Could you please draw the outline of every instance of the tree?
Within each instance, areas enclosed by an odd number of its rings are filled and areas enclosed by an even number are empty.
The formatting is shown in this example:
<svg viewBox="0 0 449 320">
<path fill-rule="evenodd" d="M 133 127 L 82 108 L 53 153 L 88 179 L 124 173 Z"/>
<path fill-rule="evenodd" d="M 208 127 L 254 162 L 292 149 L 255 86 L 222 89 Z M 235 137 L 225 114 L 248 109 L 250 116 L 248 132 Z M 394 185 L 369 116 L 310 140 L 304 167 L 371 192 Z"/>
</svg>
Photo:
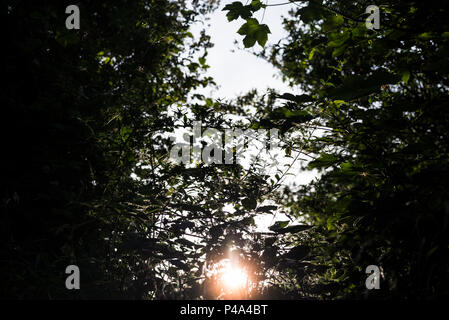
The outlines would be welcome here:
<svg viewBox="0 0 449 320">
<path fill-rule="evenodd" d="M 448 144 L 447 137 L 448 78 L 447 74 L 448 28 L 444 5 L 437 1 L 400 3 L 392 1 L 379 3 L 381 15 L 380 30 L 368 30 L 365 25 L 364 9 L 373 2 L 335 1 L 293 1 L 297 6 L 283 23 L 290 36 L 286 44 L 273 46 L 263 56 L 280 69 L 286 80 L 301 87 L 307 95 L 284 94 L 280 97 L 289 101 L 282 109 L 265 112 L 264 122 L 304 130 L 311 127 L 321 132 L 312 138 L 298 141 L 306 155 L 312 156 L 307 169 L 319 169 L 322 173 L 315 182 L 297 191 L 286 192 L 281 196 L 292 212 L 314 225 L 314 253 L 310 259 L 324 268 L 319 272 L 312 272 L 309 279 L 320 279 L 319 295 L 335 297 L 424 298 L 440 297 L 448 294 L 448 220 L 449 215 L 447 185 Z M 381 291 L 368 291 L 363 285 L 365 267 L 372 264 L 379 265 L 383 269 Z M 291 274 L 303 279 L 300 266 L 292 266 Z M 293 123 L 290 114 L 299 113 L 309 116 Z"/>
<path fill-rule="evenodd" d="M 236 165 L 173 164 L 168 160 L 173 143 L 168 136 L 178 127 L 191 127 L 196 119 L 208 127 L 223 128 L 231 124 L 224 117 L 227 106 L 195 92 L 196 88 L 215 84 L 205 75 L 207 50 L 212 45 L 204 31 L 197 37 L 189 32 L 189 25 L 217 6 L 215 1 L 155 1 L 103 2 L 86 1 L 79 4 L 81 22 L 79 30 L 65 28 L 66 8 L 60 3 L 11 3 L 6 14 L 8 41 L 5 63 L 8 82 L 3 96 L 8 107 L 4 114 L 7 157 L 2 182 L 1 251 L 2 297 L 22 299 L 38 298 L 59 299 L 121 298 L 126 299 L 215 298 L 222 294 L 221 290 L 211 290 L 216 279 L 206 271 L 227 256 L 231 246 L 243 263 L 260 264 L 260 258 L 251 235 L 259 198 L 267 192 L 265 177 Z M 77 266 L 81 275 L 80 290 L 65 289 L 66 267 L 70 265 Z M 242 106 L 231 106 L 234 113 L 243 113 Z M 259 272 L 256 267 L 253 272 L 256 277 Z"/>
<path fill-rule="evenodd" d="M 247 267 L 255 287 L 245 293 L 247 298 L 349 298 L 440 297 L 448 294 L 449 207 L 448 202 L 447 77 L 448 27 L 444 7 L 437 1 L 399 3 L 392 1 L 377 3 L 381 11 L 380 30 L 367 30 L 365 8 L 374 3 L 349 1 L 290 1 L 293 10 L 284 23 L 289 35 L 286 42 L 264 49 L 261 55 L 280 69 L 286 81 L 300 85 L 303 92 L 279 94 L 273 91 L 260 96 L 254 91 L 232 102 L 217 101 L 197 93 L 194 89 L 215 84 L 205 74 L 207 50 L 212 45 L 204 31 L 196 39 L 189 31 L 189 25 L 217 6 L 216 2 L 152 0 L 103 3 L 83 0 L 80 4 L 81 29 L 66 29 L 64 4 L 11 2 L 5 13 L 7 43 L 5 69 L 9 81 L 4 88 L 5 109 L 3 131 L 6 142 L 2 180 L 1 250 L 2 298 L 130 298 L 221 298 L 225 292 L 216 284 L 220 281 L 212 269 L 232 255 Z M 309 159 L 305 170 L 320 170 L 320 175 L 309 185 L 296 190 L 279 187 L 287 171 L 279 171 L 273 182 L 265 174 L 235 164 L 174 164 L 167 160 L 173 143 L 166 134 L 178 127 L 192 127 L 195 120 L 210 128 L 280 129 L 286 155 Z M 245 22 L 240 29 L 245 47 L 266 44 L 270 28 L 252 17 L 257 10 L 269 10 L 272 4 L 254 0 L 245 5 L 237 1 L 225 7 L 229 20 L 244 18 Z M 301 221 L 300 225 L 278 220 L 267 233 L 254 232 L 256 215 L 285 209 L 287 215 Z M 381 290 L 365 290 L 366 266 L 375 264 L 382 268 Z M 81 275 L 80 290 L 67 290 L 64 286 L 67 265 L 78 265 Z M 228 112 L 247 118 L 241 121 L 227 120 Z M 252 105 L 257 112 L 247 112 Z"/>
<path fill-rule="evenodd" d="M 166 112 L 169 106 L 184 103 L 190 91 L 211 82 L 210 78 L 200 76 L 204 67 L 192 60 L 196 53 L 205 52 L 210 45 L 204 33 L 196 40 L 187 29 L 197 16 L 209 12 L 214 2 L 192 2 L 199 10 L 191 11 L 185 1 L 96 2 L 86 1 L 79 4 L 82 22 L 79 30 L 65 29 L 65 7 L 61 2 L 28 2 L 11 2 L 5 15 L 7 28 L 6 75 L 9 80 L 3 95 L 7 108 L 4 114 L 5 160 L 2 182 L 1 255 L 3 280 L 0 296 L 12 298 L 105 298 L 109 297 L 134 298 L 145 297 L 159 285 L 156 271 L 143 267 L 149 256 L 178 254 L 161 235 L 154 244 L 149 236 L 161 216 L 156 214 L 145 216 L 146 227 L 139 223 L 142 218 L 136 207 L 146 201 L 155 207 L 164 199 L 167 185 L 162 183 L 166 176 L 154 174 L 157 169 L 153 166 L 145 184 L 131 177 L 141 159 L 144 148 L 152 152 L 145 155 L 152 161 L 161 157 L 163 141 L 153 141 L 150 133 L 172 126 L 173 120 Z M 80 291 L 64 289 L 64 270 L 70 263 L 80 267 L 82 278 Z M 133 254 L 121 250 L 142 235 L 151 254 Z M 136 277 L 148 279 L 137 284 Z M 180 56 L 187 51 L 187 57 Z"/>
</svg>

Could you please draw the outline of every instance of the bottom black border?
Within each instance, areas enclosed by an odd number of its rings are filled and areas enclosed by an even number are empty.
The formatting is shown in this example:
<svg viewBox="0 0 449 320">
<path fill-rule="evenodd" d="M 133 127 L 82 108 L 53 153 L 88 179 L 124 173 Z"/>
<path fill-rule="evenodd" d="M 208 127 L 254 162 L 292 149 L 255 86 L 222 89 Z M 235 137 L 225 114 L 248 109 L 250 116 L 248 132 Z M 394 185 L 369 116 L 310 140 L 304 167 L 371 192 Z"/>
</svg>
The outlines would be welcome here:
<svg viewBox="0 0 449 320">
<path fill-rule="evenodd" d="M 91 319 L 119 318 L 126 319 L 137 316 L 141 319 L 185 320 L 206 319 L 227 319 L 231 320 L 246 319 L 303 319 L 312 320 L 324 318 L 331 319 L 341 318 L 346 319 L 369 319 L 398 318 L 423 316 L 430 319 L 447 318 L 445 308 L 448 301 L 299 301 L 247 300 L 243 301 L 237 300 L 216 301 L 210 300 L 198 301 L 193 301 L 0 301 L 0 306 L 4 314 L 21 315 L 28 317 L 58 318 Z"/>
</svg>

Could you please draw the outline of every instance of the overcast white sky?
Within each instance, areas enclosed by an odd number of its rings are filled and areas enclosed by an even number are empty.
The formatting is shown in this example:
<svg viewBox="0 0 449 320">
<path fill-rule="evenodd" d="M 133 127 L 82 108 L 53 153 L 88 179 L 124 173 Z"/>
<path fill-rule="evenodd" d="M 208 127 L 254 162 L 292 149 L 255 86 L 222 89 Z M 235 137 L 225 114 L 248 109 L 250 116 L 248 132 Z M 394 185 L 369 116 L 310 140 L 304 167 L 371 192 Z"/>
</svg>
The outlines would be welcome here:
<svg viewBox="0 0 449 320">
<path fill-rule="evenodd" d="M 231 99 L 254 88 L 261 92 L 268 87 L 273 88 L 282 93 L 286 92 L 300 94 L 298 89 L 291 88 L 281 80 L 278 70 L 262 59 L 255 56 L 252 52 L 258 52 L 262 49 L 257 43 L 253 48 L 245 49 L 242 43 L 243 37 L 236 32 L 245 21 L 240 19 L 229 22 L 226 16 L 227 11 L 221 11 L 226 4 L 231 3 L 236 0 L 222 0 L 219 9 L 214 12 L 206 23 L 206 31 L 214 45 L 209 51 L 206 62 L 210 67 L 207 72 L 207 76 L 212 76 L 219 87 L 218 90 L 207 89 L 206 91 L 199 91 L 208 96 L 215 98 Z M 267 46 L 276 43 L 287 35 L 282 25 L 282 16 L 288 16 L 288 11 L 292 8 L 293 4 L 278 6 L 268 7 L 264 14 L 262 9 L 255 16 L 259 22 L 267 24 L 271 32 L 268 39 Z M 287 185 L 308 183 L 317 173 L 299 171 L 299 161 L 288 171 L 295 175 L 286 176 L 282 183 Z M 287 220 L 283 214 L 278 214 L 274 217 L 270 215 L 258 216 L 256 220 L 259 231 L 267 231 L 269 226 L 276 220 Z M 197 25 L 192 28 L 193 34 L 197 34 L 203 25 Z M 284 3 L 286 0 L 269 0 L 268 4 Z M 281 160 L 281 165 L 285 171 L 284 164 L 291 162 L 292 158 Z M 244 4 L 246 0 L 241 0 Z M 237 46 L 234 41 L 238 41 Z M 292 155 L 296 156 L 293 151 Z"/>
<path fill-rule="evenodd" d="M 211 40 L 215 46 L 209 50 L 207 58 L 207 64 L 211 66 L 207 73 L 214 78 L 220 89 L 211 95 L 215 98 L 233 98 L 241 93 L 245 93 L 254 88 L 256 88 L 261 91 L 269 87 L 275 88 L 282 92 L 292 92 L 292 89 L 282 82 L 280 77 L 274 77 L 279 72 L 267 62 L 253 55 L 254 51 L 258 52 L 262 49 L 257 43 L 253 48 L 247 49 L 243 49 L 242 41 L 243 37 L 236 32 L 245 21 L 240 18 L 229 23 L 226 16 L 227 11 L 221 11 L 226 4 L 231 3 L 236 0 L 223 0 L 220 5 L 220 8 L 212 14 L 207 22 L 210 26 L 206 28 L 207 33 L 211 36 Z M 257 12 L 255 17 L 259 20 L 259 23 L 264 23 L 268 25 L 271 31 L 268 39 L 267 46 L 271 44 L 276 43 L 286 35 L 282 25 L 282 15 L 286 16 L 293 5 L 285 5 L 281 6 L 268 7 L 263 17 L 263 9 Z M 285 2 L 285 0 L 272 0 L 268 2 L 272 4 Z M 238 41 L 240 49 L 234 44 L 234 40 Z M 198 31 L 199 26 L 193 28 Z"/>
<path fill-rule="evenodd" d="M 282 93 L 287 92 L 300 95 L 299 88 L 291 88 L 281 80 L 278 70 L 264 60 L 255 56 L 252 52 L 260 52 L 261 48 L 258 43 L 252 48 L 244 48 L 242 42 L 243 37 L 236 32 L 245 21 L 240 18 L 231 22 L 228 21 L 226 15 L 227 11 L 221 11 L 226 5 L 236 0 L 222 0 L 219 8 L 210 17 L 206 24 L 206 31 L 211 37 L 214 47 L 210 49 L 206 60 L 209 67 L 207 75 L 212 76 L 219 87 L 217 90 L 208 89 L 203 93 L 214 98 L 224 98 L 231 99 L 254 88 L 261 92 L 268 87 L 273 88 Z M 283 16 L 288 16 L 288 12 L 295 4 L 267 7 L 264 13 L 262 8 L 255 15 L 259 22 L 268 25 L 271 32 L 266 45 L 275 44 L 287 36 L 282 24 Z M 298 183 L 303 184 L 311 180 L 316 175 L 309 172 L 303 172 L 297 176 L 287 176 L 284 182 L 286 184 Z M 193 33 L 197 35 L 204 25 L 199 24 L 193 27 Z M 265 3 L 273 4 L 285 3 L 285 0 L 269 0 Z M 298 166 L 292 167 L 291 171 L 295 174 L 299 172 L 299 162 Z M 290 161 L 281 161 L 281 166 Z M 239 41 L 237 46 L 235 40 Z M 241 0 L 244 4 L 246 0 Z M 293 152 L 291 156 L 296 156 Z"/>
</svg>

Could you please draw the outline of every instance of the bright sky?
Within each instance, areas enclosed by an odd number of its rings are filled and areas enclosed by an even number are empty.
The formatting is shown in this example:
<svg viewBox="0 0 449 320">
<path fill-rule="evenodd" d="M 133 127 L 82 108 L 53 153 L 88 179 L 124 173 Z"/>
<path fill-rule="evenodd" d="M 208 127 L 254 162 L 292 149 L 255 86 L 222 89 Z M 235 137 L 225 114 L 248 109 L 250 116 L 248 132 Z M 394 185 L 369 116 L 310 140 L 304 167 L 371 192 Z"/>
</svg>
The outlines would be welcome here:
<svg viewBox="0 0 449 320">
<path fill-rule="evenodd" d="M 274 88 L 282 92 L 292 92 L 292 89 L 282 82 L 281 78 L 274 75 L 278 75 L 278 71 L 267 62 L 255 56 L 252 52 L 260 52 L 261 48 L 257 43 L 253 48 L 247 49 L 243 48 L 242 40 L 244 38 L 236 32 L 245 21 L 240 18 L 231 22 L 228 21 L 226 15 L 227 11 L 221 11 L 226 4 L 231 3 L 236 0 L 222 0 L 220 8 L 213 13 L 207 23 L 209 25 L 206 30 L 215 46 L 209 50 L 207 58 L 207 64 L 211 66 L 207 73 L 214 78 L 220 89 L 212 93 L 212 96 L 216 98 L 233 98 L 241 93 L 245 93 L 256 87 L 260 91 L 269 87 Z M 276 43 L 286 35 L 282 25 L 282 15 L 286 16 L 293 5 L 284 5 L 282 6 L 268 7 L 263 16 L 263 9 L 257 12 L 255 17 L 259 20 L 259 23 L 264 23 L 268 25 L 271 31 L 266 46 Z M 270 0 L 270 4 L 280 3 L 284 0 Z M 238 45 L 233 44 L 236 39 L 238 41 Z"/>
<path fill-rule="evenodd" d="M 278 70 L 269 63 L 255 56 L 253 52 L 260 52 L 261 48 L 258 43 L 252 48 L 248 49 L 244 48 L 242 42 L 243 37 L 236 32 L 245 21 L 240 19 L 229 22 L 226 16 L 227 11 L 221 11 L 226 4 L 231 3 L 236 0 L 222 0 L 219 9 L 214 12 L 206 23 L 206 31 L 214 45 L 209 51 L 206 62 L 210 67 L 207 72 L 207 76 L 212 76 L 219 87 L 219 90 L 208 89 L 201 93 L 214 98 L 231 99 L 256 88 L 260 94 L 268 87 L 274 88 L 281 93 L 287 92 L 295 94 L 300 94 L 299 90 L 291 88 L 281 80 Z M 293 4 L 269 7 L 265 11 L 261 10 L 255 16 L 260 23 L 264 23 L 269 26 L 271 33 L 268 38 L 267 46 L 277 43 L 287 35 L 282 25 L 282 16 L 288 16 L 288 11 L 292 8 Z M 316 175 L 311 172 L 299 172 L 299 161 L 290 169 L 293 174 L 286 177 L 282 184 L 300 183 L 304 184 L 310 181 Z M 276 220 L 287 220 L 283 214 L 278 214 L 274 217 L 270 215 L 256 216 L 256 223 L 259 231 L 267 231 L 269 226 Z M 197 25 L 191 29 L 196 35 L 203 25 Z M 286 0 L 268 0 L 269 4 L 282 3 Z M 236 39 L 239 44 L 234 44 Z M 288 164 L 292 159 L 287 159 Z M 281 160 L 281 164 L 287 163 Z"/>
<path fill-rule="evenodd" d="M 253 52 L 260 52 L 262 48 L 257 44 L 251 48 L 244 48 L 242 41 L 243 37 L 236 32 L 245 21 L 240 18 L 229 23 L 226 15 L 227 11 L 221 11 L 225 6 L 236 0 L 222 0 L 219 7 L 205 24 L 207 34 L 211 36 L 211 40 L 214 45 L 209 51 L 206 62 L 210 67 L 207 71 L 207 75 L 212 76 L 219 87 L 219 90 L 208 89 L 203 93 L 214 98 L 232 99 L 255 88 L 261 93 L 268 87 L 274 88 L 281 93 L 287 92 L 295 94 L 301 94 L 298 88 L 291 88 L 281 80 L 278 70 L 264 60 L 255 56 Z M 287 36 L 282 24 L 283 16 L 289 16 L 288 12 L 293 8 L 294 4 L 267 7 L 265 11 L 261 9 L 255 15 L 259 22 L 269 25 L 271 33 L 268 38 L 267 47 L 278 42 Z M 301 177 L 290 176 L 286 177 L 285 184 L 294 182 L 306 183 L 316 175 L 302 172 Z M 271 5 L 286 2 L 285 0 L 268 0 L 263 2 Z M 199 24 L 193 27 L 193 33 L 197 34 L 204 25 Z M 298 167 L 294 167 L 291 173 L 298 173 Z M 246 0 L 241 0 L 244 4 Z"/>
</svg>

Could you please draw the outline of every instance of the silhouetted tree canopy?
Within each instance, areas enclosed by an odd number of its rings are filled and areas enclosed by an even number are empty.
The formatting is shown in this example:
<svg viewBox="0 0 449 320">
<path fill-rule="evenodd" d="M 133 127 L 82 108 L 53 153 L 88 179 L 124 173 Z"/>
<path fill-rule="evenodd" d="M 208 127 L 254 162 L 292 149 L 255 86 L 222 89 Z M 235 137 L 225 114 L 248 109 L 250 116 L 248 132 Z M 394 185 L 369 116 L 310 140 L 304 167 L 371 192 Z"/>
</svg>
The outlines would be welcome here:
<svg viewBox="0 0 449 320">
<path fill-rule="evenodd" d="M 289 36 L 282 42 L 266 47 L 270 27 L 257 20 L 255 13 L 270 9 L 270 1 L 235 2 L 224 7 L 216 1 L 185 0 L 103 1 L 79 1 L 82 20 L 80 30 L 65 29 L 65 1 L 9 1 L 2 15 L 6 24 L 4 69 L 7 82 L 3 87 L 3 135 L 0 250 L 1 298 L 42 299 L 205 299 L 227 298 L 217 284 L 217 275 L 206 272 L 229 255 L 229 247 L 249 272 L 254 286 L 244 298 L 303 299 L 352 298 L 438 298 L 448 295 L 449 279 L 449 59 L 449 26 L 447 7 L 440 1 L 291 1 L 291 14 L 282 21 Z M 319 171 L 317 178 L 308 185 L 291 188 L 279 185 L 289 169 L 281 168 L 273 179 L 257 170 L 257 162 L 247 169 L 237 164 L 174 164 L 167 159 L 173 143 L 166 134 L 178 128 L 192 127 L 195 120 L 210 128 L 279 129 L 285 156 L 304 158 L 302 171 Z M 301 92 L 253 92 L 226 103 L 200 94 L 196 89 L 215 85 L 213 79 L 207 76 L 207 51 L 212 45 L 206 31 L 194 36 L 188 28 L 215 9 L 227 11 L 229 20 L 241 19 L 243 25 L 238 31 L 246 48 L 259 45 L 265 48 L 259 55 L 279 69 L 285 81 L 301 88 Z M 256 217 L 282 211 L 292 221 L 276 221 L 267 232 L 256 232 Z M 67 290 L 64 285 L 66 265 L 80 266 L 82 290 Z M 370 264 L 382 267 L 381 290 L 365 289 L 366 269 Z M 379 5 L 381 17 L 379 30 L 369 30 L 365 24 L 365 7 Z M 228 114 L 240 117 L 230 121 Z"/>
</svg>

